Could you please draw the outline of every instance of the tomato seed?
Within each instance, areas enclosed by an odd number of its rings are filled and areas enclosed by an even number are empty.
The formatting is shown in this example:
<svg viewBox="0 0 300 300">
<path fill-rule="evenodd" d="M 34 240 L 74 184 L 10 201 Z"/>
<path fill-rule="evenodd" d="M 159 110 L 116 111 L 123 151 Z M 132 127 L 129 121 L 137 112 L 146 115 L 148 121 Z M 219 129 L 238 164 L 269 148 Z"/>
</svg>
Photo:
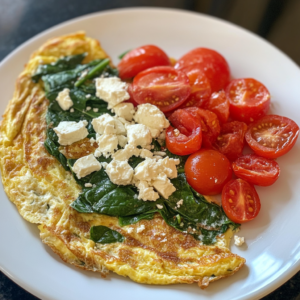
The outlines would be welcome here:
<svg viewBox="0 0 300 300">
<path fill-rule="evenodd" d="M 233 203 L 233 200 L 231 198 L 227 201 L 229 201 L 229 203 Z"/>
<path fill-rule="evenodd" d="M 235 194 L 233 190 L 230 190 L 230 194 L 233 195 Z"/>
<path fill-rule="evenodd" d="M 255 202 L 251 199 L 250 201 L 249 199 L 249 203 L 252 204 Z"/>
<path fill-rule="evenodd" d="M 248 210 L 249 212 L 253 212 L 253 208 L 251 207 L 249 207 Z"/>
</svg>

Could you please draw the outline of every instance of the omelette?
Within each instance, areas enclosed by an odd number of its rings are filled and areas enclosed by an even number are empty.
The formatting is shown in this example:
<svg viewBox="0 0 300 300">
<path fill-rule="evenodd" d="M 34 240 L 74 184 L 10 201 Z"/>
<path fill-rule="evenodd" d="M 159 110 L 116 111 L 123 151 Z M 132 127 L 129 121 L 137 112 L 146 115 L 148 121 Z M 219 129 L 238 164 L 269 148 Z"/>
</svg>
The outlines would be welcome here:
<svg viewBox="0 0 300 300">
<path fill-rule="evenodd" d="M 46 97 L 44 82 L 40 79 L 33 80 L 41 65 L 53 65 L 64 57 L 74 57 L 84 54 L 80 65 L 87 65 L 108 58 L 98 41 L 85 36 L 85 32 L 78 32 L 73 34 L 51 39 L 33 53 L 24 70 L 17 79 L 14 94 L 5 111 L 0 128 L 0 164 L 4 189 L 10 199 L 15 205 L 23 218 L 39 227 L 41 240 L 66 262 L 82 269 L 98 272 L 104 277 L 111 271 L 140 283 L 161 285 L 181 283 L 196 283 L 203 289 L 211 282 L 234 274 L 245 264 L 245 259 L 231 253 L 229 249 L 229 243 L 236 226 L 226 224 L 222 209 L 213 203 L 206 202 L 203 197 L 192 204 L 195 209 L 200 205 L 223 217 L 222 229 L 211 231 L 209 226 L 200 226 L 190 231 L 189 222 L 183 229 L 175 222 L 179 218 L 180 225 L 187 217 L 170 202 L 163 204 L 166 210 L 164 214 L 154 210 L 134 220 L 127 213 L 122 216 L 102 210 L 81 209 L 84 203 L 82 198 L 87 192 L 84 183 L 78 181 L 71 171 L 70 164 L 79 158 L 94 152 L 97 148 L 97 143 L 90 143 L 87 138 L 67 146 L 62 146 L 53 154 L 49 149 L 49 131 L 53 125 L 47 118 L 47 112 L 51 101 Z M 180 193 L 180 185 L 184 180 L 184 173 L 178 182 L 178 193 Z M 198 239 L 205 234 L 207 239 Z M 97 192 L 97 186 L 92 188 Z M 113 72 L 112 64 L 109 69 Z"/>
</svg>

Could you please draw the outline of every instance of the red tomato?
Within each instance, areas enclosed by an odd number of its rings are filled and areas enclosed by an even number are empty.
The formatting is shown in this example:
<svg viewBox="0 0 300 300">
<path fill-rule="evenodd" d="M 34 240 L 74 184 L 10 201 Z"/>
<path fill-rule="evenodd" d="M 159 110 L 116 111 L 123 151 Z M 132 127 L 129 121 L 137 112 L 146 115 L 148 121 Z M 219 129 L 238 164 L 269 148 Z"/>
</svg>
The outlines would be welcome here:
<svg viewBox="0 0 300 300">
<path fill-rule="evenodd" d="M 130 96 L 130 98 L 124 102 L 127 102 L 132 103 L 135 107 L 139 104 L 134 100 L 132 90 L 132 84 L 130 83 L 128 83 L 128 88 L 127 90 Z"/>
<path fill-rule="evenodd" d="M 217 150 L 226 155 L 229 160 L 234 160 L 241 156 L 244 146 L 244 139 L 245 133 L 247 129 L 247 125 L 242 122 L 234 121 L 226 123 L 221 126 L 221 132 L 213 146 Z"/>
<path fill-rule="evenodd" d="M 299 134 L 299 126 L 295 122 L 288 118 L 276 115 L 267 115 L 256 122 L 250 125 L 245 135 L 245 138 L 248 144 L 255 153 L 261 156 L 268 158 L 276 158 L 283 155 L 289 151 L 290 151 L 294 144 L 295 144 Z"/>
<path fill-rule="evenodd" d="M 220 127 L 219 122 L 217 116 L 213 112 L 195 107 L 192 107 L 184 109 L 187 111 L 195 117 L 199 119 L 201 123 L 202 135 L 202 141 L 203 147 L 208 148 L 212 148 L 212 145 L 216 140 L 220 132 Z"/>
<path fill-rule="evenodd" d="M 215 150 L 201 149 L 201 150 L 189 156 L 186 162 L 185 167 L 185 171 L 187 180 L 190 185 L 194 189 L 198 192 L 204 195 L 213 195 L 221 193 L 223 186 L 231 179 L 232 175 L 232 170 L 231 165 L 226 156 Z"/>
<path fill-rule="evenodd" d="M 262 186 L 269 186 L 273 184 L 277 180 L 279 176 L 280 170 L 278 163 L 276 161 L 261 157 L 253 154 L 248 154 L 250 155 L 245 155 L 237 159 L 232 165 L 233 170 L 237 177 L 243 179 L 252 184 Z"/>
<path fill-rule="evenodd" d="M 133 80 L 132 89 L 134 100 L 140 104 L 145 103 L 150 103 L 159 107 L 164 112 L 170 111 L 180 106 L 187 99 L 190 94 L 191 90 L 188 77 L 183 72 L 176 70 L 172 67 L 155 67 L 146 70 L 138 74 Z"/>
<path fill-rule="evenodd" d="M 184 110 L 178 109 L 171 115 L 169 119 L 173 126 L 169 126 L 166 132 L 166 145 L 169 151 L 175 154 L 180 155 L 187 155 L 198 151 L 201 147 L 202 140 L 201 125 L 200 121 L 195 118 Z"/>
<path fill-rule="evenodd" d="M 213 93 L 208 100 L 209 101 L 204 102 L 201 108 L 209 110 L 216 114 L 221 124 L 222 123 L 226 123 L 228 119 L 229 115 L 229 111 L 230 103 L 228 98 L 225 93 L 222 89 L 222 91 Z"/>
<path fill-rule="evenodd" d="M 122 59 L 118 65 L 119 75 L 122 80 L 134 77 L 139 73 L 149 68 L 157 66 L 168 66 L 171 64 L 169 59 L 165 52 L 156 46 L 152 45 L 146 45 L 132 50 L 125 55 Z"/>
<path fill-rule="evenodd" d="M 194 106 L 201 106 L 201 103 L 205 100 L 209 98 L 211 94 L 211 89 L 209 81 L 206 76 L 201 69 L 198 68 L 194 66 L 188 66 L 180 70 L 183 72 L 188 76 L 192 90 L 191 88 L 191 93 L 187 100 L 186 101 L 180 108 L 182 108 Z"/>
<path fill-rule="evenodd" d="M 245 181 L 241 179 L 236 179 L 228 182 L 224 187 L 222 193 L 222 206 L 228 218 L 234 222 L 239 223 L 243 223 L 251 220 L 255 218 L 258 214 L 260 210 L 261 206 L 260 200 L 258 195 L 255 189 L 252 185 Z"/>
<path fill-rule="evenodd" d="M 230 101 L 230 114 L 233 119 L 244 122 L 249 123 L 259 119 L 266 114 L 269 108 L 270 104 L 270 94 L 266 87 L 263 84 L 256 80 L 251 78 L 246 78 L 244 79 L 236 79 L 230 82 L 226 89 L 226 94 Z"/>
<path fill-rule="evenodd" d="M 205 48 L 196 48 L 186 54 L 177 61 L 175 68 L 180 69 L 180 70 L 188 66 L 194 66 L 198 68 L 204 72 L 209 81 L 211 86 L 212 92 L 215 92 L 225 88 L 225 87 L 229 81 L 230 75 L 230 70 L 227 62 L 223 56 L 217 52 L 213 50 Z"/>
</svg>

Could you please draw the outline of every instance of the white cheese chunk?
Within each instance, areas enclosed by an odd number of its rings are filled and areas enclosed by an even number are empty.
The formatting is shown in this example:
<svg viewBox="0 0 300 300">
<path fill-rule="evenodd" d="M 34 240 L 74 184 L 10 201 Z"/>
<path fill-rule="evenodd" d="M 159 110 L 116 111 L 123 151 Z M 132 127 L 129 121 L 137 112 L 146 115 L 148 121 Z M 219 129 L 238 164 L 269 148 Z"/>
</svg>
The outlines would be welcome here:
<svg viewBox="0 0 300 300">
<path fill-rule="evenodd" d="M 60 145 L 69 145 L 73 144 L 73 143 L 85 138 L 88 134 L 88 129 L 87 131 L 86 127 L 89 123 L 85 120 L 77 122 L 70 121 L 66 121 L 60 122 L 58 126 L 54 128 L 54 130 L 58 137 L 58 141 Z"/>
<path fill-rule="evenodd" d="M 166 118 L 164 114 L 159 108 L 154 105 L 148 103 L 144 104 L 138 105 L 137 110 L 135 114 L 134 119 L 137 123 L 145 125 L 150 129 L 153 138 L 155 138 L 159 136 L 162 130 L 168 127 L 169 127 L 170 123 L 169 122 Z"/>
<path fill-rule="evenodd" d="M 157 180 L 154 180 L 152 184 L 159 194 L 166 199 L 174 192 L 176 191 L 176 189 L 172 183 L 170 181 L 165 174 L 160 174 Z"/>
<path fill-rule="evenodd" d="M 123 148 L 124 148 L 127 143 L 128 142 L 127 137 L 126 137 L 123 135 L 117 135 L 119 145 Z"/>
<path fill-rule="evenodd" d="M 111 134 L 104 134 L 100 136 L 98 135 L 96 136 L 97 138 L 98 147 L 95 152 L 95 156 L 97 157 L 101 156 L 101 154 L 106 157 L 109 157 L 118 147 L 118 139 L 117 135 Z"/>
<path fill-rule="evenodd" d="M 96 78 L 96 96 L 105 101 L 108 103 L 108 109 L 112 108 L 118 104 L 130 98 L 130 96 L 127 91 L 128 86 L 127 83 L 121 81 L 120 78 L 116 77 L 111 77 L 107 78 Z"/>
<path fill-rule="evenodd" d="M 236 235 L 234 235 L 234 241 L 236 246 L 242 246 L 244 244 L 245 240 L 245 238 L 243 237 L 239 237 Z"/>
<path fill-rule="evenodd" d="M 114 117 L 113 117 L 106 113 L 102 115 L 97 118 L 94 118 L 91 123 L 92 123 L 94 129 L 98 134 L 102 134 L 105 132 L 105 128 L 108 126 L 109 127 L 113 126 L 113 133 L 125 135 L 126 134 L 126 130 L 124 125 L 123 125 L 121 121 Z"/>
<path fill-rule="evenodd" d="M 147 181 L 138 181 L 136 184 L 137 187 L 139 191 L 138 199 L 140 199 L 144 201 L 155 201 L 159 198 L 159 194 L 158 193 L 154 191 L 153 187 L 149 185 Z"/>
<path fill-rule="evenodd" d="M 121 103 L 119 104 L 115 105 L 113 109 L 115 113 L 118 117 L 121 117 L 128 121 L 132 121 L 134 113 L 135 113 L 134 105 L 131 103 Z"/>
<path fill-rule="evenodd" d="M 59 92 L 57 97 L 56 100 L 61 108 L 65 111 L 69 109 L 69 108 L 73 106 L 73 102 L 69 94 L 70 90 L 67 88 L 66 88 L 62 90 L 64 91 Z"/>
<path fill-rule="evenodd" d="M 126 127 L 127 131 L 128 143 L 133 145 L 136 146 L 140 146 L 145 147 L 150 145 L 152 141 L 152 136 L 150 131 L 148 127 L 142 124 L 135 124 L 133 125 L 127 125 Z"/>
<path fill-rule="evenodd" d="M 140 153 L 140 157 L 143 158 L 147 158 L 145 157 L 151 158 L 153 157 L 153 153 L 150 151 L 146 149 L 142 149 Z"/>
<path fill-rule="evenodd" d="M 155 206 L 159 209 L 163 209 L 163 205 L 158 204 Z"/>
<path fill-rule="evenodd" d="M 79 158 L 75 163 L 72 168 L 78 178 L 79 179 L 86 176 L 95 171 L 99 171 L 101 169 L 101 165 L 96 158 L 95 158 L 93 154 L 90 154 L 90 155 Z"/>
<path fill-rule="evenodd" d="M 133 156 L 139 156 L 141 151 L 141 150 L 132 145 L 128 144 L 127 144 L 124 149 L 121 149 L 119 150 L 115 153 L 112 156 L 113 159 L 121 161 L 128 161 L 129 158 Z"/>
<path fill-rule="evenodd" d="M 127 185 L 131 183 L 133 175 L 133 170 L 131 166 L 129 165 L 127 161 L 122 161 L 112 160 L 106 167 L 106 172 L 112 182 L 118 185 Z"/>
</svg>

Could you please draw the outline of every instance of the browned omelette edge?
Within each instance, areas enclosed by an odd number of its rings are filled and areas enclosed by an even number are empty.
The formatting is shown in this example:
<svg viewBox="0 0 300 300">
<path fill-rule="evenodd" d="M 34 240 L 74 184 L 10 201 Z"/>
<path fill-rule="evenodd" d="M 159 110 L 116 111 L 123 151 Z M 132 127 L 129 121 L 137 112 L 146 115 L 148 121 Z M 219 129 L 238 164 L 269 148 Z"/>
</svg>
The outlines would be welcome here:
<svg viewBox="0 0 300 300">
<path fill-rule="evenodd" d="M 133 237 L 117 226 L 117 219 L 106 216 L 79 214 L 68 206 L 78 197 L 80 189 L 70 173 L 64 170 L 58 161 L 46 152 L 43 145 L 46 127 L 45 119 L 48 103 L 40 84 L 35 84 L 31 81 L 31 77 L 41 61 L 48 63 L 55 61 L 61 56 L 78 54 L 84 52 L 88 53 L 84 63 L 94 59 L 108 57 L 102 49 L 98 41 L 85 37 L 84 31 L 73 34 L 52 39 L 45 43 L 39 50 L 34 53 L 17 80 L 13 99 L 9 102 L 0 125 L 0 165 L 4 189 L 10 199 L 17 207 L 21 215 L 29 222 L 39 224 L 42 240 L 46 244 L 65 261 L 83 269 L 100 272 L 104 276 L 110 270 L 139 282 L 154 284 L 187 283 L 197 282 L 201 288 L 207 287 L 210 282 L 232 275 L 240 269 L 245 263 L 244 259 L 231 253 L 226 247 L 221 247 L 207 256 L 213 255 L 210 261 L 226 259 L 237 260 L 235 269 L 228 274 L 213 277 L 203 276 L 175 276 L 166 283 L 159 280 L 155 282 L 151 279 L 135 277 L 134 272 L 128 269 L 129 274 L 121 272 L 118 268 L 107 263 L 107 259 L 118 260 L 108 256 L 105 251 L 97 249 L 97 254 L 89 252 L 90 257 L 87 257 L 87 249 L 91 250 L 94 246 L 88 238 L 88 231 L 90 224 L 105 224 L 117 230 L 121 230 L 122 234 L 135 241 L 134 250 L 147 246 L 152 245 L 150 241 L 141 236 Z M 81 234 L 79 243 L 78 237 L 70 232 L 69 226 L 71 218 L 79 218 L 74 227 Z M 154 220 L 144 222 L 150 228 L 156 222 L 161 222 L 159 229 L 170 227 L 162 221 L 157 221 L 160 217 L 156 216 Z M 191 249 L 201 250 L 205 254 L 207 246 L 192 245 Z M 193 238 L 172 228 L 181 239 Z M 120 250 L 130 251 L 132 248 L 124 249 L 125 245 L 120 245 Z M 79 224 L 86 224 L 84 229 L 80 228 Z M 121 262 L 129 265 L 129 260 L 125 260 Z M 130 226 L 136 228 L 137 224 Z M 168 263 L 169 268 L 173 262 Z M 35 201 L 39 205 L 34 205 Z M 155 239 L 152 234 L 151 239 Z"/>
</svg>

